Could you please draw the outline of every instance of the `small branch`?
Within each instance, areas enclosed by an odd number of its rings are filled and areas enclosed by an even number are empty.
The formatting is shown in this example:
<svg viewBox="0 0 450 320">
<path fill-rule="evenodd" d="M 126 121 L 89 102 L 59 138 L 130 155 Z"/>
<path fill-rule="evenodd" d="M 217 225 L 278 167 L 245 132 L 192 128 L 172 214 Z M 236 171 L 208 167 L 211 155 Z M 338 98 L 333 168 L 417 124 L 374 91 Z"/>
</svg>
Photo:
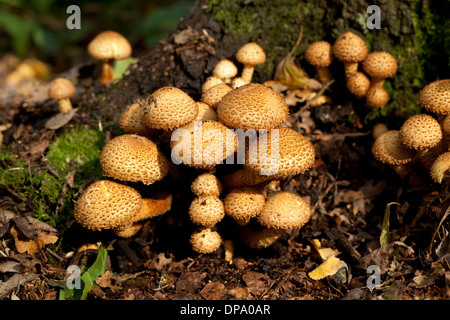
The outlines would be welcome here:
<svg viewBox="0 0 450 320">
<path fill-rule="evenodd" d="M 333 84 L 335 80 L 333 79 L 323 86 L 319 92 L 310 100 L 308 101 L 306 105 L 301 108 L 296 112 L 292 114 L 293 117 L 298 118 L 299 116 L 303 111 L 308 109 L 315 100 L 316 99 L 322 95 L 323 95 L 326 90 Z"/>
</svg>

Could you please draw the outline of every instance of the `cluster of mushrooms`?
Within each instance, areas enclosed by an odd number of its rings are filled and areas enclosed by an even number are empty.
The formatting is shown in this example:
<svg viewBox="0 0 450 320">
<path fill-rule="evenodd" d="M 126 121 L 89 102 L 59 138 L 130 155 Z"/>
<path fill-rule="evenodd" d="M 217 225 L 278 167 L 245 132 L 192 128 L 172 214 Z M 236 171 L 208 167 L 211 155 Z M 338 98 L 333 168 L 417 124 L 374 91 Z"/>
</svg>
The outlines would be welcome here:
<svg viewBox="0 0 450 320">
<path fill-rule="evenodd" d="M 379 161 L 390 166 L 403 178 L 416 174 L 419 168 L 424 169 L 429 172 L 433 181 L 440 184 L 448 180 L 448 171 L 450 167 L 450 79 L 442 79 L 430 83 L 423 87 L 419 95 L 419 103 L 426 111 L 412 116 L 405 121 L 399 130 L 389 130 L 387 126 L 381 123 L 374 126 L 373 135 L 375 141 L 372 148 L 373 156 Z"/>
<path fill-rule="evenodd" d="M 179 88 L 168 86 L 160 88 L 147 97 L 139 99 L 125 108 L 119 118 L 119 125 L 125 134 L 117 136 L 108 141 L 102 150 L 100 160 L 103 175 L 112 180 L 99 180 L 89 185 L 78 198 L 75 205 L 74 216 L 80 225 L 91 230 L 112 229 L 119 237 L 131 237 L 141 229 L 145 220 L 171 211 L 172 195 L 167 193 L 156 194 L 149 198 L 143 198 L 136 189 L 130 186 L 134 183 L 141 183 L 148 186 L 188 166 L 195 174 L 195 179 L 190 183 L 192 198 L 187 214 L 195 227 L 189 239 L 193 250 L 199 253 L 211 253 L 218 249 L 224 241 L 217 231 L 217 224 L 226 216 L 234 220 L 244 242 L 252 248 L 260 249 L 272 245 L 286 230 L 300 228 L 308 222 L 312 214 L 309 202 L 295 193 L 278 190 L 270 194 L 263 191 L 269 184 L 308 171 L 315 163 L 315 151 L 313 145 L 300 133 L 283 126 L 289 114 L 289 109 L 283 97 L 272 89 L 264 85 L 251 82 L 255 66 L 265 62 L 266 54 L 258 44 L 252 42 L 244 45 L 236 53 L 236 60 L 243 65 L 239 76 L 238 68 L 231 60 L 224 59 L 217 63 L 211 75 L 203 83 L 200 101 L 196 101 Z M 124 52 L 116 52 L 120 46 L 116 42 L 118 35 L 114 32 L 108 31 L 97 36 L 89 46 L 91 55 L 103 61 L 102 83 L 110 78 L 111 61 L 125 57 Z M 217 175 L 217 166 L 229 166 L 222 175 Z M 250 162 L 250 150 L 260 150 Z M 238 133 L 254 133 L 253 138 L 242 136 Z M 266 149 L 262 153 L 260 141 L 264 141 Z M 236 161 L 239 153 L 245 161 L 241 162 Z M 67 102 L 61 101 L 62 108 L 67 109 Z M 269 170 L 275 165 L 278 170 Z M 113 35 L 108 41 L 104 37 Z"/>
<path fill-rule="evenodd" d="M 388 52 L 382 51 L 376 51 L 369 53 L 368 47 L 363 39 L 357 35 L 349 31 L 340 35 L 332 45 L 326 41 L 318 41 L 311 44 L 305 52 L 305 60 L 316 68 L 318 79 L 323 83 L 327 83 L 331 81 L 333 77 L 329 69 L 330 65 L 336 60 L 340 61 L 344 66 L 346 85 L 348 90 L 358 99 L 364 99 L 364 105 L 368 108 L 379 108 L 384 106 L 388 102 L 389 98 L 388 94 L 383 87 L 384 80 L 394 75 L 397 71 L 397 62 L 394 56 Z M 359 67 L 361 64 L 362 70 Z"/>
</svg>

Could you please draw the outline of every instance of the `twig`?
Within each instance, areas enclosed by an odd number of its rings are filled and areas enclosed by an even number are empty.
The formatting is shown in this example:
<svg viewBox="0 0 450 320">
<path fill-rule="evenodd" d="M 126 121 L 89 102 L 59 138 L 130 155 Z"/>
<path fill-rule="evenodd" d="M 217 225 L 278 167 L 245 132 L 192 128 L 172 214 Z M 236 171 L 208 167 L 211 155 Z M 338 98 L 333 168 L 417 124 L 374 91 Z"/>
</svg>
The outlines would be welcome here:
<svg viewBox="0 0 450 320">
<path fill-rule="evenodd" d="M 324 85 L 318 93 L 310 100 L 306 103 L 306 105 L 301 108 L 296 112 L 293 114 L 292 115 L 293 117 L 298 118 L 301 113 L 305 110 L 309 108 L 314 101 L 320 96 L 324 94 L 324 92 L 336 81 L 333 79 Z"/>
</svg>

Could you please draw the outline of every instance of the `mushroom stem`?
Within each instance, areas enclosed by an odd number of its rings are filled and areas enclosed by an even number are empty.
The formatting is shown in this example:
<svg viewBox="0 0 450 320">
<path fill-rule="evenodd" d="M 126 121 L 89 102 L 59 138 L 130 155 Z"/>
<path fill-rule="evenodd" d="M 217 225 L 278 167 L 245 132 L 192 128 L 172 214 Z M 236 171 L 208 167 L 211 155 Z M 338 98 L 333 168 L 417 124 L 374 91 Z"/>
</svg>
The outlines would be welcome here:
<svg viewBox="0 0 450 320">
<path fill-rule="evenodd" d="M 73 109 L 72 106 L 70 99 L 71 98 L 64 98 L 62 99 L 58 99 L 58 103 L 59 111 L 64 114 Z"/>
<path fill-rule="evenodd" d="M 100 80 L 100 82 L 104 84 L 109 82 L 113 80 L 114 76 L 114 71 L 113 66 L 114 60 L 110 59 L 108 60 L 104 60 L 102 64 L 102 70 Z"/>
<path fill-rule="evenodd" d="M 344 66 L 345 74 L 346 79 L 347 79 L 352 75 L 358 71 L 358 63 L 352 62 L 344 62 Z"/>
<path fill-rule="evenodd" d="M 382 88 L 385 81 L 385 79 L 384 78 L 372 77 L 371 76 L 370 82 L 370 86 L 374 88 L 377 87 Z"/>
<path fill-rule="evenodd" d="M 241 78 L 248 83 L 250 83 L 252 79 L 254 71 L 254 67 L 250 65 L 244 65 L 242 71 Z"/>
<path fill-rule="evenodd" d="M 328 67 L 316 67 L 316 70 L 319 81 L 323 83 L 327 83 L 333 80 L 333 77 Z"/>
</svg>

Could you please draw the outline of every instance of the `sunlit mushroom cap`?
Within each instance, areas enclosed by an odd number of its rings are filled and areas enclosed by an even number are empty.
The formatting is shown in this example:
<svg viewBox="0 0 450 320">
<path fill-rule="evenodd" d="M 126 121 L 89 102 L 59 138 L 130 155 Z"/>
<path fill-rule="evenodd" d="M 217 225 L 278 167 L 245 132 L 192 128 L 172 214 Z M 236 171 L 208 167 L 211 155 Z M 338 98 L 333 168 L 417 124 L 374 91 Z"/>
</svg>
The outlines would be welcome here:
<svg viewBox="0 0 450 320">
<path fill-rule="evenodd" d="M 429 115 L 425 114 L 416 114 L 405 121 L 400 129 L 400 138 L 403 144 L 407 147 L 414 150 L 423 150 L 431 148 L 437 145 L 442 139 L 442 131 L 441 127 L 439 123 L 436 119 Z"/>
<path fill-rule="evenodd" d="M 103 147 L 100 157 L 100 162 L 104 175 L 116 179 L 123 181 L 137 182 L 141 182 L 148 185 L 162 179 L 167 175 L 169 167 L 169 163 L 166 157 L 159 150 L 156 144 L 148 138 L 133 134 L 125 134 L 112 139 Z"/>
<path fill-rule="evenodd" d="M 153 131 L 146 124 L 144 119 L 144 115 L 142 106 L 138 103 L 135 103 L 128 105 L 119 117 L 118 123 L 121 129 L 127 133 L 143 135 L 148 135 Z"/>
<path fill-rule="evenodd" d="M 223 59 L 217 63 L 213 71 L 213 75 L 218 78 L 222 79 L 224 81 L 234 77 L 237 75 L 238 70 L 235 64 L 229 60 L 227 59 Z"/>
<path fill-rule="evenodd" d="M 431 167 L 430 172 L 432 179 L 437 183 L 442 183 L 442 182 L 444 178 L 448 173 L 449 168 L 450 170 L 450 152 L 446 152 L 442 154 L 433 162 L 433 163 Z"/>
<path fill-rule="evenodd" d="M 75 93 L 76 89 L 72 82 L 67 79 L 63 78 L 55 78 L 51 83 L 49 87 L 48 93 L 51 98 L 56 99 L 63 99 L 71 97 L 74 93 Z"/>
<path fill-rule="evenodd" d="M 241 63 L 245 65 L 249 65 L 254 66 L 261 64 L 263 64 L 266 60 L 266 55 L 263 49 L 258 44 L 254 42 L 250 42 L 240 47 L 236 53 L 236 59 Z"/>
<path fill-rule="evenodd" d="M 428 84 L 422 89 L 419 95 L 419 99 L 420 103 L 427 111 L 432 112 L 438 115 L 446 115 L 450 114 L 450 79 L 444 79 L 435 81 Z"/>
<path fill-rule="evenodd" d="M 364 60 L 368 54 L 368 48 L 365 42 L 362 38 L 355 34 L 351 32 L 345 32 L 338 37 L 335 41 L 332 47 L 332 52 L 336 59 L 345 62 L 358 62 Z"/>
<path fill-rule="evenodd" d="M 362 63 L 363 70 L 372 77 L 379 78 L 387 78 L 393 75 L 397 72 L 398 64 L 397 66 L 397 61 L 393 55 L 387 52 L 381 51 L 378 51 L 369 53 Z"/>
<path fill-rule="evenodd" d="M 189 240 L 193 250 L 199 253 L 205 253 L 203 254 L 211 253 L 215 251 L 219 248 L 222 243 L 222 239 L 219 233 L 208 228 L 202 227 L 204 228 L 199 228 L 194 231 L 191 236 Z"/>
<path fill-rule="evenodd" d="M 203 195 L 208 195 L 219 196 L 223 189 L 222 185 L 220 181 L 214 174 L 208 173 L 203 173 L 195 178 L 191 185 L 191 190 L 194 194 L 198 196 Z"/>
<path fill-rule="evenodd" d="M 189 217 L 192 222 L 198 225 L 206 227 L 212 227 L 222 220 L 225 215 L 224 206 L 222 201 L 219 197 L 215 196 L 206 195 L 202 195 L 195 198 L 192 202 L 189 208 Z"/>
<path fill-rule="evenodd" d="M 376 139 L 374 144 L 372 148 L 372 152 L 376 160 L 386 164 L 395 165 L 405 164 L 411 162 L 414 155 L 414 152 L 407 148 L 402 144 L 398 130 L 391 130 L 384 133 Z"/>
<path fill-rule="evenodd" d="M 107 60 L 114 59 L 118 60 L 127 58 L 131 55 L 132 49 L 130 44 L 127 39 L 120 34 L 114 31 L 105 31 L 100 33 L 95 37 L 91 41 L 88 45 L 87 51 L 90 56 L 97 60 Z"/>
<path fill-rule="evenodd" d="M 229 216 L 236 220 L 248 220 L 252 218 L 257 216 L 261 211 L 263 207 L 265 202 L 265 198 L 263 194 L 255 188 L 249 187 L 242 187 L 235 189 L 231 190 L 226 196 L 224 200 L 225 213 Z"/>
<path fill-rule="evenodd" d="M 205 103 L 211 107 L 211 108 L 216 109 L 217 105 L 226 94 L 233 90 L 230 86 L 224 83 L 220 83 L 213 86 L 208 89 L 204 92 L 202 93 L 201 100 L 204 104 Z"/>
<path fill-rule="evenodd" d="M 327 67 L 333 62 L 334 58 L 332 54 L 332 46 L 329 42 L 325 41 L 318 41 L 309 45 L 305 52 L 305 58 L 308 63 L 314 66 L 319 67 Z"/>
</svg>

